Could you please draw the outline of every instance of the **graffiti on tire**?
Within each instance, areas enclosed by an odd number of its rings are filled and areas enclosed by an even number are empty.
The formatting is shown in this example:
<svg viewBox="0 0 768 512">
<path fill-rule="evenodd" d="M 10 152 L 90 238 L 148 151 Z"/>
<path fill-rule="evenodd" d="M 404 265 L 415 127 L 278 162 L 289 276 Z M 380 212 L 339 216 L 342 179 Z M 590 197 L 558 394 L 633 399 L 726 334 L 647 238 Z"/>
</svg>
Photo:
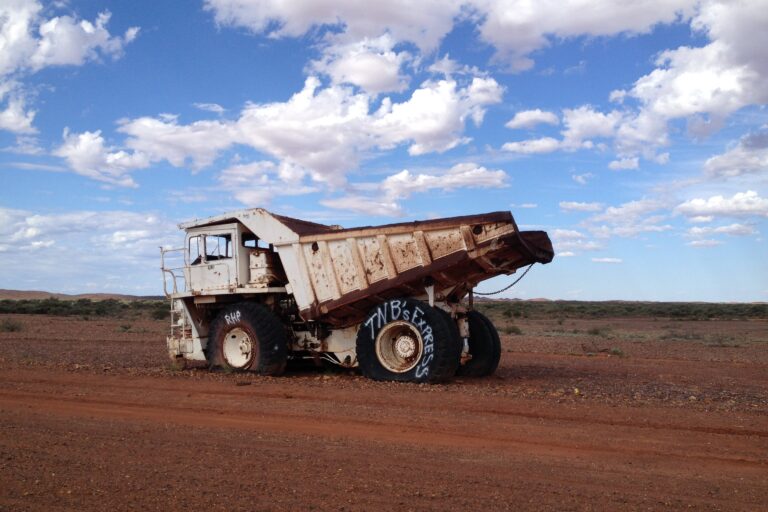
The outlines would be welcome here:
<svg viewBox="0 0 768 512">
<path fill-rule="evenodd" d="M 429 325 L 424 317 L 424 312 L 419 306 L 413 306 L 412 310 L 404 306 L 403 301 L 395 299 L 382 304 L 375 309 L 364 323 L 364 326 L 368 327 L 371 335 L 371 340 L 374 341 L 376 337 L 376 333 L 385 325 L 390 322 L 400 320 L 407 321 L 419 329 L 424 345 L 424 354 L 416 369 L 415 378 L 422 378 L 429 374 L 429 365 L 434 357 L 434 338 L 431 325 Z"/>
<path fill-rule="evenodd" d="M 228 325 L 232 325 L 237 323 L 241 321 L 242 315 L 240 311 L 241 310 L 237 310 L 225 315 L 224 318 L 226 322 Z"/>
</svg>

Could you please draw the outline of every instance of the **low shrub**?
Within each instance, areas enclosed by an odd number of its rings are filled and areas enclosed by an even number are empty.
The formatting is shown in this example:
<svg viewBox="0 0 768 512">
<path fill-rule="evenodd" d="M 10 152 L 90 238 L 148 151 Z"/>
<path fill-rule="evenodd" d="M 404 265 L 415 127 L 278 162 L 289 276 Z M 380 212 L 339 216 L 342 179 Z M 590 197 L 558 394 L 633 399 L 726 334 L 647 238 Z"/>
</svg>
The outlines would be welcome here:
<svg viewBox="0 0 768 512">
<path fill-rule="evenodd" d="M 114 299 L 98 300 L 83 299 L 73 300 L 61 300 L 54 298 L 25 300 L 0 300 L 0 314 L 38 314 L 60 316 L 77 316 L 83 318 L 101 317 L 124 318 L 149 317 L 155 319 L 163 319 L 169 317 L 169 303 L 164 300 L 150 300 L 146 299 L 127 301 L 122 301 Z"/>
<path fill-rule="evenodd" d="M 170 314 L 167 305 L 162 309 L 157 309 L 153 310 L 150 314 L 151 318 L 157 320 L 161 320 L 169 318 Z"/>
<path fill-rule="evenodd" d="M 18 332 L 23 330 L 23 325 L 19 321 L 12 319 L 8 318 L 4 318 L 0 323 L 0 332 Z"/>
<path fill-rule="evenodd" d="M 499 301 L 477 301 L 474 306 L 482 312 L 492 312 L 499 316 L 509 318 L 509 314 L 515 318 L 545 319 L 550 318 L 601 318 L 634 317 L 668 318 L 678 320 L 746 319 L 768 319 L 768 304 L 730 303 L 639 302 L 609 301 L 602 302 L 586 301 L 536 301 L 503 300 Z"/>
</svg>

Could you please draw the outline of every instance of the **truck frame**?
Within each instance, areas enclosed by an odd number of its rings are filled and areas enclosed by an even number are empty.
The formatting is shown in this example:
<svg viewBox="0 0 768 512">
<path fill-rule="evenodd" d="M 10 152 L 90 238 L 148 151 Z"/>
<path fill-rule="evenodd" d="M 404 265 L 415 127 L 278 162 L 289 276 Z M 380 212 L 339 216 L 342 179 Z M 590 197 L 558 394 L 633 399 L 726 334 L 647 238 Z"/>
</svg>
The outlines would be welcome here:
<svg viewBox="0 0 768 512">
<path fill-rule="evenodd" d="M 358 367 L 364 376 L 374 379 L 417 382 L 443 382 L 457 375 L 486 376 L 495 372 L 500 356 L 500 340 L 494 325 L 473 307 L 473 289 L 479 282 L 495 276 L 515 273 L 520 267 L 552 261 L 554 254 L 548 234 L 541 231 L 519 231 L 510 211 L 349 229 L 304 221 L 253 208 L 179 224 L 185 232 L 185 247 L 161 250 L 164 291 L 171 303 L 171 330 L 166 342 L 170 358 L 176 362 L 205 361 L 212 367 L 279 376 L 291 359 L 323 360 L 348 368 Z"/>
</svg>

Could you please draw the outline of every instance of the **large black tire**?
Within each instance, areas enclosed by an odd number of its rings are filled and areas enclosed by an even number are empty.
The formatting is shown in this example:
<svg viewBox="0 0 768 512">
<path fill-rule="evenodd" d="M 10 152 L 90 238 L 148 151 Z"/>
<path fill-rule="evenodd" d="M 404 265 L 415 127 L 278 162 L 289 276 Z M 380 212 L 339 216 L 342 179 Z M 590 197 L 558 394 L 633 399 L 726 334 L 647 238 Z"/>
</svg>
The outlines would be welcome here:
<svg viewBox="0 0 768 512">
<path fill-rule="evenodd" d="M 500 360 L 501 352 L 501 346 L 499 336 L 495 327 L 487 317 L 478 311 L 472 310 L 467 313 L 467 318 L 469 325 L 469 338 L 468 342 L 471 359 L 457 369 L 457 375 L 472 377 L 481 377 L 491 375 L 496 371 Z"/>
<path fill-rule="evenodd" d="M 454 343 L 459 347 L 457 353 L 457 371 L 458 371 L 461 359 L 463 347 L 464 340 L 461 336 L 458 326 L 456 322 L 451 316 L 451 314 L 441 308 L 435 307 L 434 309 L 442 315 L 449 329 L 451 336 L 455 339 Z"/>
<path fill-rule="evenodd" d="M 363 375 L 374 380 L 381 380 L 436 383 L 445 381 L 453 377 L 458 366 L 461 349 L 461 344 L 444 315 L 424 302 L 413 299 L 392 299 L 374 308 L 361 324 L 357 335 L 356 346 L 358 362 Z"/>
<path fill-rule="evenodd" d="M 220 311 L 211 326 L 208 343 L 205 351 L 210 367 L 238 371 L 251 370 L 263 375 L 281 375 L 286 368 L 288 346 L 285 328 L 277 317 L 263 305 L 254 303 L 240 303 L 228 307 Z"/>
</svg>

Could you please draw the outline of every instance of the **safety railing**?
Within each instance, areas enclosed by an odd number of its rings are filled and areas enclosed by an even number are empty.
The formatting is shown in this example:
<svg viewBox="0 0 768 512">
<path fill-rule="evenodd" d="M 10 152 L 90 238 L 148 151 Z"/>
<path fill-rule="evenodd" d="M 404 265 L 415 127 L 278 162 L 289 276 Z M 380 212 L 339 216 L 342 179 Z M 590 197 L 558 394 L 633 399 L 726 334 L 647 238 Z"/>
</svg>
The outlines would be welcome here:
<svg viewBox="0 0 768 512">
<path fill-rule="evenodd" d="M 163 274 L 163 290 L 166 297 L 170 297 L 173 294 L 178 293 L 180 289 L 186 291 L 186 282 L 184 270 L 186 266 L 184 258 L 184 254 L 185 248 L 172 248 L 168 249 L 160 247 L 161 257 L 161 270 Z M 170 284 L 171 292 L 168 291 Z M 169 260 L 174 262 L 169 264 Z"/>
</svg>

